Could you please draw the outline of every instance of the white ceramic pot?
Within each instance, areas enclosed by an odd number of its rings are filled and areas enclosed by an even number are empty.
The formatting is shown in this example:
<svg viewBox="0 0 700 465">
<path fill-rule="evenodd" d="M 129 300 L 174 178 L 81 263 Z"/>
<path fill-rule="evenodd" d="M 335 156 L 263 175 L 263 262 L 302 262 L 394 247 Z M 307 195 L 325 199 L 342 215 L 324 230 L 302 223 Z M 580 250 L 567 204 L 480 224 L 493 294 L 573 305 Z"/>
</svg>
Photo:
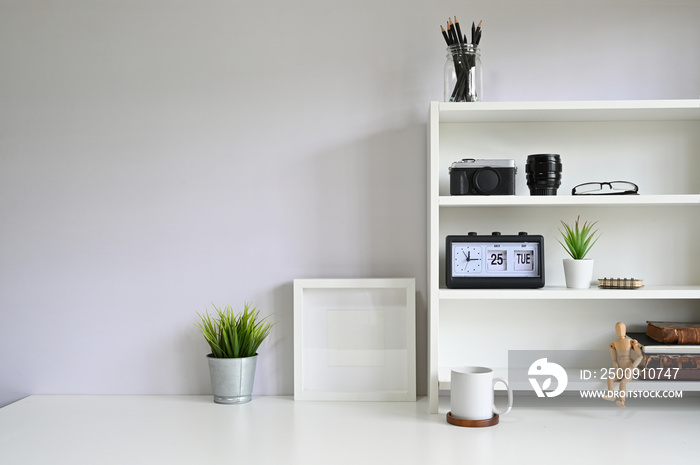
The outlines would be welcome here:
<svg viewBox="0 0 700 465">
<path fill-rule="evenodd" d="M 563 259 L 566 284 L 566 288 L 584 289 L 590 287 L 592 281 L 594 261 L 593 259 L 583 259 L 579 260 L 569 259 Z"/>
<path fill-rule="evenodd" d="M 209 365 L 213 394 L 215 403 L 228 404 L 236 404 L 245 403 L 251 401 L 257 360 L 257 355 L 251 357 L 241 358 L 215 358 L 210 353 L 207 357 Z"/>
</svg>

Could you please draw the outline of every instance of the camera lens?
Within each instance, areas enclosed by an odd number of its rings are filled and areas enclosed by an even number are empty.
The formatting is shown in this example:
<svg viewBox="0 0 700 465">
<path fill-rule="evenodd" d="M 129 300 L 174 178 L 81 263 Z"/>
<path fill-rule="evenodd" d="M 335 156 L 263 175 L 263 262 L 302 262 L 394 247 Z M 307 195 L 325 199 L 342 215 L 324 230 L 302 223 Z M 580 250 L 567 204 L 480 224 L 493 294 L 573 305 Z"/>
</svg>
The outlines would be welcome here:
<svg viewBox="0 0 700 465">
<path fill-rule="evenodd" d="M 532 196 L 541 195 L 556 195 L 558 187 L 561 185 L 561 178 L 562 166 L 559 154 L 535 154 L 527 156 L 526 169 L 526 180 Z"/>
<path fill-rule="evenodd" d="M 482 168 L 475 173 L 474 178 L 474 183 L 477 191 L 483 194 L 489 194 L 497 190 L 500 184 L 500 176 L 496 171 L 490 168 Z"/>
</svg>

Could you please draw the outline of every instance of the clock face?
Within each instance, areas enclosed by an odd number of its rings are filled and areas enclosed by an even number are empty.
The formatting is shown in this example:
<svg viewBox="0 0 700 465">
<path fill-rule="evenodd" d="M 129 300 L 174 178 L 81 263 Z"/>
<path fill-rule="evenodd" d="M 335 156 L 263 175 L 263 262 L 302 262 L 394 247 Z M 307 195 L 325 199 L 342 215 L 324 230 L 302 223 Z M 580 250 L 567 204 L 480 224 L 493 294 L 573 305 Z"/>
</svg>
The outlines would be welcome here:
<svg viewBox="0 0 700 465">
<path fill-rule="evenodd" d="M 463 276 L 481 272 L 482 268 L 482 249 L 480 246 L 476 246 L 461 244 L 453 244 L 452 254 L 453 260 L 452 268 L 454 276 Z"/>
</svg>

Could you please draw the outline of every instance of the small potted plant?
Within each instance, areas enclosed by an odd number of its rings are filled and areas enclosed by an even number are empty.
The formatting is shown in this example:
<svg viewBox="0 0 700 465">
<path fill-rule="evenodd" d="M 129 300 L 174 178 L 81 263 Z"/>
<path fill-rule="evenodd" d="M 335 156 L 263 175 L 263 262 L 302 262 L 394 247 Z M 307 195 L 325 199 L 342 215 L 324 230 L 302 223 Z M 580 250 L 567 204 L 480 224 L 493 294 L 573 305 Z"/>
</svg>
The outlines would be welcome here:
<svg viewBox="0 0 700 465">
<path fill-rule="evenodd" d="M 214 398 L 214 402 L 226 404 L 236 404 L 249 402 L 252 398 L 252 393 L 257 360 L 257 350 L 270 333 L 272 327 L 275 323 L 269 321 L 270 315 L 259 319 L 259 312 L 256 307 L 251 308 L 249 303 L 245 302 L 243 312 L 236 314 L 230 306 L 226 306 L 223 310 L 214 306 L 217 315 L 213 320 L 206 311 L 204 315 L 198 314 L 202 322 L 196 324 L 200 329 L 211 349 L 211 353 L 207 355 Z"/>
<path fill-rule="evenodd" d="M 569 259 L 564 259 L 564 269 L 567 288 L 589 288 L 592 279 L 594 260 L 585 258 L 588 253 L 597 241 L 599 237 L 595 237 L 599 230 L 592 230 L 598 221 L 592 223 L 584 222 L 581 224 L 579 215 L 575 221 L 573 227 L 561 220 L 564 230 L 559 230 L 564 241 L 557 240 L 564 248 L 571 258 Z"/>
</svg>

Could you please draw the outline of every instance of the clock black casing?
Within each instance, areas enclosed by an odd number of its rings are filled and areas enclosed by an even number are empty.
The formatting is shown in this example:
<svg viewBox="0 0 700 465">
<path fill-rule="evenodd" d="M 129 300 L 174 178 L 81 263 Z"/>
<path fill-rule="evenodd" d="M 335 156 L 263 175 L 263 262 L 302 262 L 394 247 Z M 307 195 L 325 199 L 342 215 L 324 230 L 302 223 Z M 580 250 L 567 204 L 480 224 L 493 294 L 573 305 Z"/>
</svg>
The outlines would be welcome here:
<svg viewBox="0 0 700 465">
<path fill-rule="evenodd" d="M 542 235 L 530 235 L 522 231 L 517 235 L 502 235 L 496 231 L 490 235 L 481 235 L 471 232 L 466 235 L 451 235 L 446 237 L 445 262 L 445 275 L 446 287 L 454 289 L 506 289 L 511 288 L 524 289 L 535 289 L 544 287 L 545 283 L 544 268 L 544 239 Z M 508 244 L 511 248 L 513 244 L 539 244 L 535 254 L 537 276 L 495 276 L 491 275 L 471 276 L 453 276 L 452 243 L 474 243 L 503 244 Z"/>
</svg>

